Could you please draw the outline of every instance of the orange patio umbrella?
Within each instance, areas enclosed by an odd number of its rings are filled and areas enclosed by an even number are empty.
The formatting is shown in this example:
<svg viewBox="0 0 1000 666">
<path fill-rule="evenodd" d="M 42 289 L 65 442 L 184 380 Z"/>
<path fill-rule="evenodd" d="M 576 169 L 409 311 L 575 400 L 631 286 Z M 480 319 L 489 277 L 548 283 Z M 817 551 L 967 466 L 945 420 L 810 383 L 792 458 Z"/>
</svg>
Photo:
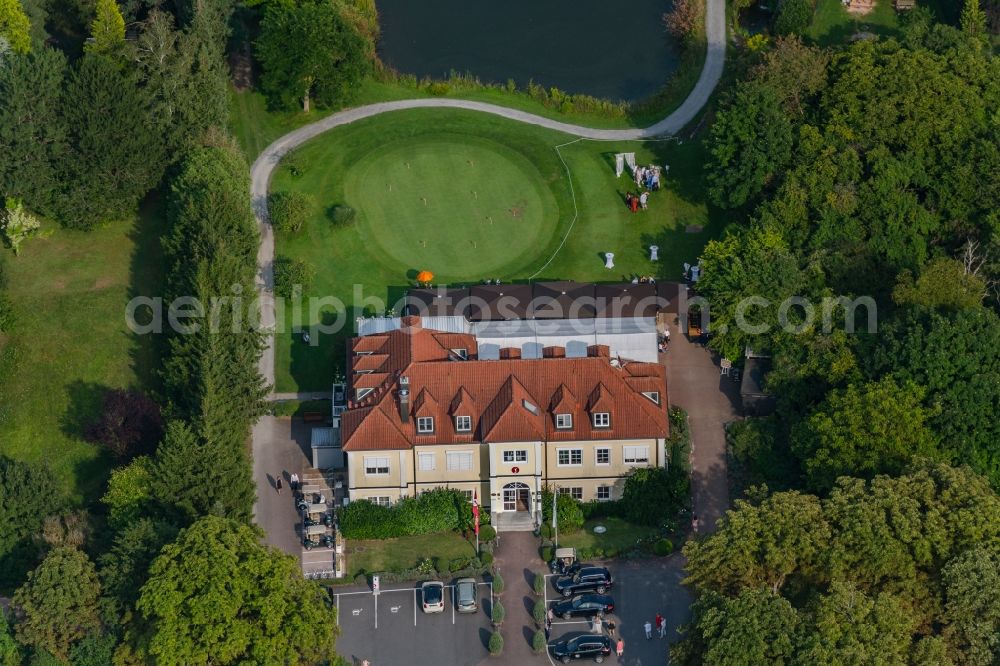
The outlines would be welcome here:
<svg viewBox="0 0 1000 666">
<path fill-rule="evenodd" d="M 431 282 L 434 278 L 434 274 L 432 272 L 425 270 L 418 272 L 416 279 L 418 283 L 427 283 Z"/>
</svg>

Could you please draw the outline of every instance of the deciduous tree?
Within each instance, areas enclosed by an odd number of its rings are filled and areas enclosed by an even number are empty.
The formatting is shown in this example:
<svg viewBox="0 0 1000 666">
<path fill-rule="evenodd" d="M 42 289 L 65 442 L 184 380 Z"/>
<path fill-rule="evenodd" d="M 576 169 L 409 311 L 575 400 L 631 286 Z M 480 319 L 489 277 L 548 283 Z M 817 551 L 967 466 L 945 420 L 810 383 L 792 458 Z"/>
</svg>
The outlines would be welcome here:
<svg viewBox="0 0 1000 666">
<path fill-rule="evenodd" d="M 85 46 L 85 52 L 112 56 L 117 56 L 122 53 L 125 45 L 125 23 L 116 0 L 96 0 L 95 17 L 91 24 L 91 40 Z"/>
<path fill-rule="evenodd" d="M 0 0 L 0 39 L 4 39 L 14 53 L 28 53 L 31 49 L 31 27 L 29 19 L 19 0 Z"/>
</svg>

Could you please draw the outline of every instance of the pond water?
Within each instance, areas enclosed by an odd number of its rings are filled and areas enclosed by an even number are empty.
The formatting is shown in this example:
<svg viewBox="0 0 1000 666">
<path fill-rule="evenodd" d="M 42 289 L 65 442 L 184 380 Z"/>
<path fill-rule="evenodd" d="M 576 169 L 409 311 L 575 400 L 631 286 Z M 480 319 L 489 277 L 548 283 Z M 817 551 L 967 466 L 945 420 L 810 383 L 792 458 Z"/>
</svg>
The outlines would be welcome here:
<svg viewBox="0 0 1000 666">
<path fill-rule="evenodd" d="M 378 49 L 382 60 L 400 72 L 445 79 L 451 71 L 473 74 L 485 82 L 505 82 L 510 78 L 522 86 L 530 80 L 567 91 L 611 99 L 638 100 L 653 94 L 668 81 L 679 61 L 676 46 L 663 28 L 661 15 L 672 6 L 669 0 L 377 0 L 382 34 Z"/>
</svg>

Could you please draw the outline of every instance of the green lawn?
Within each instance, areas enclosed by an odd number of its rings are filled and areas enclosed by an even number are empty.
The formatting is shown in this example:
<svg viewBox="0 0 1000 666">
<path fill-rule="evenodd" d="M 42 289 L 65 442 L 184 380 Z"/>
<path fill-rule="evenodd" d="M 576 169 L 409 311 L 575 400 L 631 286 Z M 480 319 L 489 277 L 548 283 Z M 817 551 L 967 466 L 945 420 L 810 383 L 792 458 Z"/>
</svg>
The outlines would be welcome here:
<svg viewBox="0 0 1000 666">
<path fill-rule="evenodd" d="M 313 194 L 319 202 L 317 212 L 297 235 L 278 235 L 277 254 L 307 260 L 318 270 L 311 295 L 336 298 L 347 307 L 338 315 L 335 307 L 304 307 L 301 318 L 289 307 L 276 340 L 277 391 L 326 389 L 344 361 L 344 338 L 352 332 L 353 321 L 366 310 L 380 313 L 400 297 L 419 269 L 434 271 L 436 283 L 473 283 L 489 277 L 520 281 L 527 278 L 620 281 L 641 273 L 677 277 L 682 261 L 692 261 L 706 241 L 720 232 L 725 218 L 705 205 L 701 182 L 703 151 L 699 141 L 619 142 L 578 141 L 560 149 L 565 165 L 555 147 L 573 139 L 558 133 L 472 112 L 426 109 L 386 114 L 332 130 L 296 150 L 293 159 L 302 175 L 294 176 L 284 166 L 274 172 L 273 191 L 301 190 Z M 623 204 L 624 193 L 636 185 L 626 177 L 615 179 L 612 156 L 619 150 L 636 151 L 638 162 L 672 165 L 663 190 L 651 196 L 649 211 L 631 215 Z M 300 325 L 334 321 L 339 315 L 347 325 L 339 336 L 314 336 L 310 346 L 291 333 Z M 353 226 L 335 229 L 324 213 L 330 205 L 348 204 L 361 211 Z M 511 214 L 510 209 L 531 201 L 523 210 L 540 208 L 539 227 Z M 648 245 L 661 247 L 659 266 L 648 261 Z M 604 269 L 602 252 L 615 252 L 615 270 Z M 480 207 L 480 203 L 501 209 L 500 219 Z M 580 214 L 576 221 L 567 165 Z M 410 178 L 419 153 L 422 166 L 416 178 Z M 704 226 L 701 233 L 685 233 L 686 225 Z M 468 164 L 485 159 L 490 168 Z"/>
<path fill-rule="evenodd" d="M 414 568 L 420 559 L 428 558 L 433 561 L 436 569 L 443 569 L 450 560 L 475 556 L 475 545 L 456 532 L 444 532 L 391 539 L 346 541 L 347 574 L 344 581 L 352 581 L 355 576 L 383 571 L 399 571 Z"/>
<path fill-rule="evenodd" d="M 898 33 L 898 19 L 892 0 L 877 0 L 875 8 L 867 14 L 861 15 L 849 13 L 840 0 L 818 0 L 812 24 L 803 35 L 822 46 L 847 42 L 857 32 L 869 32 L 884 36 L 892 36 Z"/>
<path fill-rule="evenodd" d="M 586 521 L 582 529 L 576 532 L 568 534 L 559 534 L 559 546 L 591 550 L 598 548 L 605 550 L 611 548 L 619 552 L 635 546 L 638 540 L 655 536 L 658 531 L 654 528 L 635 525 L 618 518 L 611 517 Z M 594 534 L 593 528 L 599 525 L 606 527 L 607 531 L 602 534 Z"/>
<path fill-rule="evenodd" d="M 159 294 L 162 272 L 159 239 L 162 229 L 159 204 L 149 204 L 135 223 L 120 223 L 86 233 L 53 228 L 50 236 L 25 242 L 20 256 L 6 255 L 7 292 L 16 312 L 16 328 L 6 340 L 0 339 L 0 453 L 22 460 L 45 463 L 73 501 L 86 502 L 99 495 L 112 462 L 100 449 L 80 439 L 83 426 L 94 417 L 105 388 L 155 385 L 157 355 L 152 339 L 140 339 L 130 333 L 125 324 L 125 305 L 133 293 Z"/>
</svg>

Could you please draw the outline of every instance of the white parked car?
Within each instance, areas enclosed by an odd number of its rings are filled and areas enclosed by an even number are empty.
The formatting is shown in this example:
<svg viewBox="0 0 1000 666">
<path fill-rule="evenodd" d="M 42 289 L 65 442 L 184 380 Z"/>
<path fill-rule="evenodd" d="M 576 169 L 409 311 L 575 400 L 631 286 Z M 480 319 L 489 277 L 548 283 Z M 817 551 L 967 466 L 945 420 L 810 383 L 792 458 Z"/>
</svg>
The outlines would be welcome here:
<svg viewBox="0 0 1000 666">
<path fill-rule="evenodd" d="M 422 583 L 421 588 L 422 609 L 424 613 L 436 613 L 444 611 L 444 586 L 442 582 L 438 581 L 429 581 Z"/>
</svg>

